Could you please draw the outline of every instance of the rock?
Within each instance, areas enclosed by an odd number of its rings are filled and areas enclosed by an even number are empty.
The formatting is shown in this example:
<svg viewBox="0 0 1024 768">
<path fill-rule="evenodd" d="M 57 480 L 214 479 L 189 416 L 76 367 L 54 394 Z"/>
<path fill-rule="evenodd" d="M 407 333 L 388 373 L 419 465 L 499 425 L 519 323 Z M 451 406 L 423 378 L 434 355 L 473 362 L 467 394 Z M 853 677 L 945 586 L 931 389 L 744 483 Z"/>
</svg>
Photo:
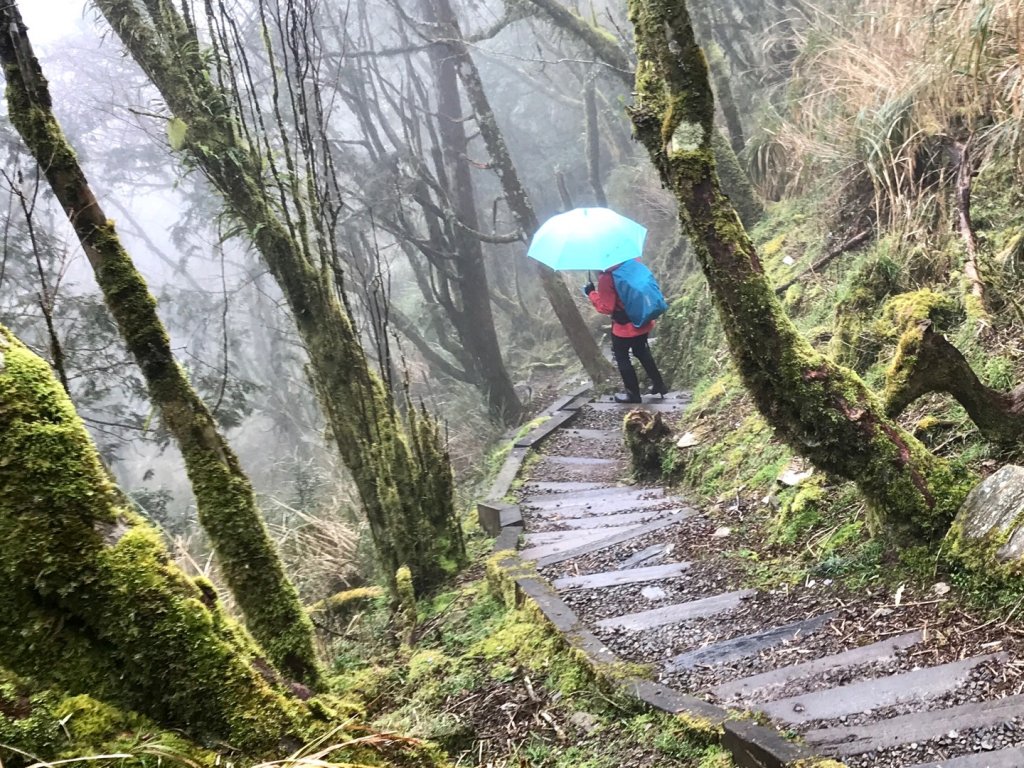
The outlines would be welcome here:
<svg viewBox="0 0 1024 768">
<path fill-rule="evenodd" d="M 728 527 L 724 526 L 716 529 L 712 536 L 712 537 L 717 538 L 725 538 L 731 535 L 732 529 Z"/>
<path fill-rule="evenodd" d="M 994 554 L 996 559 L 1002 562 L 1024 560 L 1024 466 L 1006 465 L 972 489 L 963 504 L 954 522 L 952 532 L 960 538 L 960 548 L 977 541 L 1004 542 Z"/>
<path fill-rule="evenodd" d="M 942 596 L 947 594 L 951 591 L 951 587 L 945 582 L 939 582 L 934 584 L 930 591 L 937 596 Z"/>
<path fill-rule="evenodd" d="M 702 442 L 702 437 L 699 436 L 692 432 L 687 432 L 676 442 L 676 447 L 682 449 L 694 447 L 698 445 Z"/>
<path fill-rule="evenodd" d="M 814 473 L 814 468 L 809 468 L 805 469 L 802 461 L 796 460 L 789 465 L 777 478 L 777 482 L 783 486 L 792 487 L 798 486 L 811 477 Z"/>
<path fill-rule="evenodd" d="M 649 600 L 655 601 L 664 599 L 668 597 L 668 595 L 666 591 L 660 587 L 652 586 L 641 589 L 642 596 Z"/>
<path fill-rule="evenodd" d="M 594 731 L 600 724 L 599 719 L 595 716 L 587 712 L 581 711 L 576 711 L 569 718 L 569 722 L 584 732 L 588 734 Z"/>
</svg>

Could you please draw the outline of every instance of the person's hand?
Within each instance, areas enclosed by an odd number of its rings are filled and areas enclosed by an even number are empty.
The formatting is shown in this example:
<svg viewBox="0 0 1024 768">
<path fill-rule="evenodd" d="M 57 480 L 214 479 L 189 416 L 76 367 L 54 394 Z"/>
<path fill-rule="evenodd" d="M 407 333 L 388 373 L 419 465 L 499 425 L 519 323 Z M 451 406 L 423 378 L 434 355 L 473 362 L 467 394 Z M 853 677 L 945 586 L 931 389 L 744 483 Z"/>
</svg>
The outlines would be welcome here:
<svg viewBox="0 0 1024 768">
<path fill-rule="evenodd" d="M 591 281 L 584 285 L 582 289 L 584 296 L 589 297 L 590 293 L 594 292 L 596 289 L 594 283 Z"/>
</svg>

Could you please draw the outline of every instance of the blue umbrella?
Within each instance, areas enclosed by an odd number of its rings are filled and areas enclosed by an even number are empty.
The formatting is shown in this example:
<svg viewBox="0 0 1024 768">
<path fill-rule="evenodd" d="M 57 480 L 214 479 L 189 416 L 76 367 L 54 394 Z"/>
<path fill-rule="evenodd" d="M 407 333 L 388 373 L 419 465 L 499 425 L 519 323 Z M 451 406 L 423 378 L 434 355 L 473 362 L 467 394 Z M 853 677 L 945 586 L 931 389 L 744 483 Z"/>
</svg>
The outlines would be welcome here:
<svg viewBox="0 0 1024 768">
<path fill-rule="evenodd" d="M 607 208 L 576 208 L 548 219 L 534 235 L 528 251 L 529 256 L 556 270 L 602 270 L 641 256 L 647 231 L 642 225 Z"/>
</svg>

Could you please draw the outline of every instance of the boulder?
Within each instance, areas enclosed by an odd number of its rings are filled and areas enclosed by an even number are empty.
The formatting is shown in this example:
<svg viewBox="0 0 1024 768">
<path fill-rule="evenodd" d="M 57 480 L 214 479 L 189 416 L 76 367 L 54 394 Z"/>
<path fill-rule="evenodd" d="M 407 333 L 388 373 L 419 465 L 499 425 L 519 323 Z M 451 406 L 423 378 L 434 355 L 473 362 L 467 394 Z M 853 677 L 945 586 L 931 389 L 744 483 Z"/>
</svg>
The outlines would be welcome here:
<svg viewBox="0 0 1024 768">
<path fill-rule="evenodd" d="M 953 524 L 951 534 L 957 539 L 957 548 L 962 550 L 975 543 L 995 548 L 994 556 L 1000 562 L 1024 561 L 1024 466 L 1006 465 L 972 489 L 963 504 Z"/>
</svg>

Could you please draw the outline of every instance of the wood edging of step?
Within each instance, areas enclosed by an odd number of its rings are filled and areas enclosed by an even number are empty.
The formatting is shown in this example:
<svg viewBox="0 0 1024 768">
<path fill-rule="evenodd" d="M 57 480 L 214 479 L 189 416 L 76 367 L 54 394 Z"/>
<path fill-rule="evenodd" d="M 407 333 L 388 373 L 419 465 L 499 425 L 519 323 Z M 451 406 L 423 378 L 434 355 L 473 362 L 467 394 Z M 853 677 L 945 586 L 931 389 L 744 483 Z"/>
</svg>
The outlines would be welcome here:
<svg viewBox="0 0 1024 768">
<path fill-rule="evenodd" d="M 787 740 L 775 730 L 748 720 L 730 720 L 724 723 L 722 746 L 730 752 L 734 763 L 740 768 L 785 768 L 797 765 L 812 765 L 816 755 L 806 747 Z"/>
<path fill-rule="evenodd" d="M 529 600 L 561 635 L 567 643 L 581 653 L 586 663 L 595 675 L 611 683 L 616 689 L 654 709 L 683 717 L 721 732 L 720 743 L 730 753 L 737 768 L 796 768 L 797 764 L 811 766 L 819 756 L 803 746 L 787 740 L 778 732 L 747 719 L 733 719 L 741 716 L 738 712 L 721 707 L 681 692 L 657 681 L 636 677 L 615 678 L 614 665 L 620 660 L 601 640 L 582 624 L 572 609 L 565 603 L 547 580 L 533 574 L 514 578 L 515 600 L 518 605 Z M 508 556 L 501 559 L 497 567 L 509 574 L 531 568 L 534 564 L 523 561 L 515 551 L 524 528 L 522 521 L 516 524 L 503 526 L 495 539 L 494 552 L 509 551 Z M 504 484 L 493 483 L 489 498 L 503 498 L 508 492 L 530 449 L 514 447 L 499 475 Z M 677 522 L 696 514 L 696 510 L 686 508 L 669 522 Z M 515 470 L 506 482 L 503 476 L 514 462 Z M 590 390 L 589 386 L 576 395 L 576 400 Z"/>
<path fill-rule="evenodd" d="M 521 468 L 529 451 L 529 448 L 518 448 L 513 446 L 510 451 L 485 497 L 489 500 L 501 500 L 507 495 Z"/>
<path fill-rule="evenodd" d="M 519 448 L 531 448 L 546 438 L 551 434 L 576 416 L 577 411 L 559 410 L 552 415 L 547 421 L 532 430 L 514 443 L 514 447 Z"/>
<path fill-rule="evenodd" d="M 680 511 L 654 521 L 630 528 L 620 533 L 568 550 L 543 557 L 536 561 L 537 567 L 543 567 L 590 554 L 661 529 L 680 522 L 696 514 L 696 510 L 684 506 Z"/>
</svg>

